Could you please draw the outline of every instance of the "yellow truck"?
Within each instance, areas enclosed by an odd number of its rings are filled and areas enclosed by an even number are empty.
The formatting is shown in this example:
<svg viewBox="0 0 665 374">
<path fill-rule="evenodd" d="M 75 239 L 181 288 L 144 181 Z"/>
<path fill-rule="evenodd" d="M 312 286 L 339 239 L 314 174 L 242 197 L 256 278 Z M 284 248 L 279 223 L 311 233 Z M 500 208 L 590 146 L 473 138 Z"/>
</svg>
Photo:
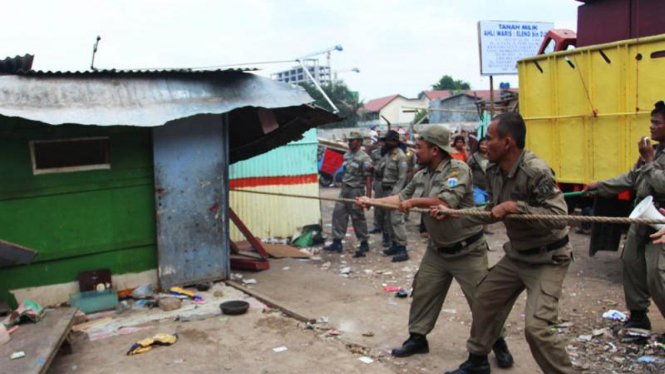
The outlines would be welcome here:
<svg viewBox="0 0 665 374">
<path fill-rule="evenodd" d="M 519 87 L 519 109 L 527 124 L 527 147 L 546 160 L 554 170 L 560 187 L 565 192 L 580 191 L 586 183 L 596 180 L 602 180 L 627 172 L 638 159 L 637 143 L 644 136 L 649 136 L 650 113 L 657 101 L 665 100 L 665 24 L 661 20 L 665 7 L 665 0 L 576 0 L 583 4 L 578 7 L 577 34 L 569 30 L 552 30 L 545 38 L 538 55 L 518 61 Z M 631 191 L 627 191 L 613 199 L 574 197 L 568 199 L 569 208 L 593 206 L 593 215 L 627 216 L 632 208 Z M 595 225 L 591 234 L 590 255 L 599 250 L 617 251 L 624 227 L 616 225 Z"/>
<path fill-rule="evenodd" d="M 531 57 L 518 61 L 520 111 L 527 124 L 527 147 L 546 160 L 555 171 L 559 182 L 563 184 L 585 184 L 591 181 L 605 179 L 628 171 L 638 158 L 637 144 L 641 137 L 649 135 L 650 114 L 655 102 L 665 99 L 665 34 L 649 37 L 596 45 Z"/>
</svg>

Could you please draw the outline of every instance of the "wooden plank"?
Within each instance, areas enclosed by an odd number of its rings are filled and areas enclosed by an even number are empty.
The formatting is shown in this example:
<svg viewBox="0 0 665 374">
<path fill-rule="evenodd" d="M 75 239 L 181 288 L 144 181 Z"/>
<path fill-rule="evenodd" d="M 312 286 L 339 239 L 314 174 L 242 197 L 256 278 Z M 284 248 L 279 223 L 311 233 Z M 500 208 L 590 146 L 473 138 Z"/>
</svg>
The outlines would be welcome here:
<svg viewBox="0 0 665 374">
<path fill-rule="evenodd" d="M 87 322 L 79 324 L 73 326 L 72 329 L 73 332 L 77 332 L 84 331 L 96 325 L 108 323 L 114 319 L 111 317 L 106 317 L 100 319 L 94 320 Z"/>
<path fill-rule="evenodd" d="M 71 329 L 74 320 L 74 316 L 78 308 L 63 308 L 55 310 L 48 309 L 44 318 L 40 323 L 30 323 L 22 324 L 18 330 L 11 335 L 11 340 L 7 344 L 0 346 L 0 367 L 3 374 L 39 374 L 46 373 L 58 350 Z M 19 359 L 11 360 L 9 355 L 18 351 L 24 351 L 26 356 Z"/>
<path fill-rule="evenodd" d="M 272 308 L 275 308 L 280 310 L 285 314 L 302 322 L 306 322 L 315 323 L 316 319 L 308 317 L 298 312 L 294 309 L 287 306 L 282 303 L 277 301 L 270 297 L 252 289 L 250 289 L 234 281 L 227 280 L 225 283 L 230 286 L 250 295 L 255 298 Z"/>
<path fill-rule="evenodd" d="M 302 252 L 295 247 L 289 245 L 283 244 L 264 244 L 265 251 L 273 257 L 278 258 L 307 258 L 311 256 L 306 253 Z"/>
</svg>

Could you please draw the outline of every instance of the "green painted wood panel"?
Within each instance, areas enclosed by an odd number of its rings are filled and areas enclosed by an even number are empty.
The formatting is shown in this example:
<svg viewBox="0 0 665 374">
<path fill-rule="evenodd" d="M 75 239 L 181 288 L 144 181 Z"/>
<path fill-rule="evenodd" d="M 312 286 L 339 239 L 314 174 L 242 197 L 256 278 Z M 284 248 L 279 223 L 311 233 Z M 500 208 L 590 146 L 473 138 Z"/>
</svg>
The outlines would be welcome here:
<svg viewBox="0 0 665 374">
<path fill-rule="evenodd" d="M 70 125 L 50 126 L 24 120 L 0 117 L 0 238 L 38 250 L 39 254 L 32 265 L 0 269 L 0 296 L 6 296 L 11 289 L 75 281 L 79 272 L 104 267 L 111 267 L 114 274 L 148 270 L 156 266 L 156 251 L 152 140 L 150 129 L 130 127 L 103 127 Z M 61 139 L 62 138 L 109 136 L 110 140 L 111 169 L 55 174 L 33 175 L 29 146 L 29 140 Z"/>
</svg>

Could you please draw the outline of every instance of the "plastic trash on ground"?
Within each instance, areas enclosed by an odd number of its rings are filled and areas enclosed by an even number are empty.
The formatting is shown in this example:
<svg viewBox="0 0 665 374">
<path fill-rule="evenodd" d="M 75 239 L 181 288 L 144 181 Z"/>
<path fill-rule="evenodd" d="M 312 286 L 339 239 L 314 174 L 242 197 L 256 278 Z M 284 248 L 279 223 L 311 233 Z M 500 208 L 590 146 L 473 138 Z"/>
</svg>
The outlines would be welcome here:
<svg viewBox="0 0 665 374">
<path fill-rule="evenodd" d="M 156 335 L 151 338 L 147 338 L 134 343 L 127 353 L 127 355 L 134 355 L 144 353 L 151 350 L 155 346 L 169 346 L 176 343 L 178 339 L 177 334 L 168 334 L 162 333 Z"/>
<path fill-rule="evenodd" d="M 603 313 L 602 317 L 606 319 L 621 321 L 625 321 L 627 318 L 625 314 L 619 311 L 615 310 L 609 310 L 604 313 Z"/>
</svg>

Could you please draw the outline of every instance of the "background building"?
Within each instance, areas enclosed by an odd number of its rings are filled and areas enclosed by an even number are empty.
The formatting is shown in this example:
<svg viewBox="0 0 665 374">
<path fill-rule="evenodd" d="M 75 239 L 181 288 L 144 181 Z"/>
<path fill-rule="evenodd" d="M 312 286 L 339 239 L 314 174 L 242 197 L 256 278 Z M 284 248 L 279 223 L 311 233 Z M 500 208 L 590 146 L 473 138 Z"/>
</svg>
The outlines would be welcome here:
<svg viewBox="0 0 665 374">
<path fill-rule="evenodd" d="M 307 82 L 311 81 L 301 66 L 295 66 L 290 69 L 271 74 L 271 79 L 281 82 L 296 84 L 303 82 Z M 326 66 L 315 65 L 306 66 L 307 67 L 311 75 L 322 85 L 331 83 L 331 77 L 330 68 Z"/>
</svg>

